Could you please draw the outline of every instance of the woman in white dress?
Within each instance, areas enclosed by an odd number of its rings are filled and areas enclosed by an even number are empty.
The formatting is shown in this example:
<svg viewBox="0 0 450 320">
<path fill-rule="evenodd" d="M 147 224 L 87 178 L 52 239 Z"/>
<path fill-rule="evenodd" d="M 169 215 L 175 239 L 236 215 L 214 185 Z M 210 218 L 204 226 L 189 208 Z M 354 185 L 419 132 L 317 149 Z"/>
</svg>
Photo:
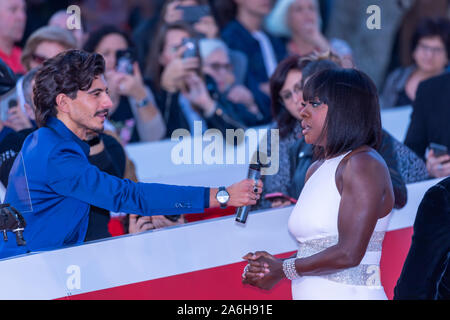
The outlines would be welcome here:
<svg viewBox="0 0 450 320">
<path fill-rule="evenodd" d="M 306 81 L 303 93 L 305 103 L 301 106 L 302 132 L 307 143 L 313 144 L 319 160 L 312 164 L 306 176 L 306 183 L 289 219 L 288 228 L 299 244 L 298 256 L 287 259 L 278 259 L 266 252 L 249 253 L 244 258 L 249 263 L 243 274 L 243 282 L 268 290 L 283 278 L 292 280 L 292 299 L 387 299 L 380 281 L 379 265 L 381 256 L 381 249 L 388 218 L 394 204 L 393 189 L 387 166 L 376 150 L 381 141 L 381 125 L 379 104 L 376 87 L 367 75 L 354 69 L 323 70 Z"/>
</svg>

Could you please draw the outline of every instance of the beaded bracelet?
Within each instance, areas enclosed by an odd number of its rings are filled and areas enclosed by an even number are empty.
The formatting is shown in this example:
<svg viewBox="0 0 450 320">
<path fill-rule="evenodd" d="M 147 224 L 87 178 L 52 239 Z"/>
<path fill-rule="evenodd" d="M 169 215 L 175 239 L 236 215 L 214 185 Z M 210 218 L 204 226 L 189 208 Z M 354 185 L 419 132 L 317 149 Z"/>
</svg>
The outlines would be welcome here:
<svg viewBox="0 0 450 320">
<path fill-rule="evenodd" d="M 300 278 L 300 276 L 297 272 L 295 265 L 296 258 L 290 258 L 292 259 L 287 259 L 283 261 L 283 271 L 287 279 L 288 278 L 290 280 L 294 280 Z"/>
</svg>

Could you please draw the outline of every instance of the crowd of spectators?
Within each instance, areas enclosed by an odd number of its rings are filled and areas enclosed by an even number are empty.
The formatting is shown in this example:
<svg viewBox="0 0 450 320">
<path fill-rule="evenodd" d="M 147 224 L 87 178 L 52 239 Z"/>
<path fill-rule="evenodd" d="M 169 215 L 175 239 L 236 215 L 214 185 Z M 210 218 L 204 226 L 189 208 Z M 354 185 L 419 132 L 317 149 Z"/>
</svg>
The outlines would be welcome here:
<svg viewBox="0 0 450 320">
<path fill-rule="evenodd" d="M 33 76 L 45 60 L 63 51 L 76 48 L 99 53 L 105 58 L 106 68 L 105 77 L 114 106 L 108 116 L 104 133 L 92 136 L 90 161 L 108 173 L 137 181 L 133 163 L 126 154 L 125 146 L 130 143 L 149 142 L 170 138 L 175 129 L 185 129 L 193 133 L 195 121 L 201 121 L 204 129 L 215 128 L 224 133 L 229 129 L 269 126 L 280 130 L 280 172 L 272 177 L 267 177 L 265 194 L 279 192 L 296 199 L 301 191 L 306 170 L 313 159 L 312 148 L 302 141 L 297 104 L 302 103 L 302 89 L 307 77 L 324 68 L 359 68 L 372 76 L 379 87 L 381 106 L 385 109 L 408 105 L 413 108 L 411 124 L 405 141 L 397 141 L 388 132 L 384 132 L 382 154 L 389 166 L 396 194 L 396 207 L 402 207 L 407 201 L 405 184 L 450 175 L 450 156 L 427 149 L 431 142 L 450 148 L 449 112 L 450 77 L 447 73 L 450 48 L 449 6 L 435 10 L 408 23 L 403 22 L 405 16 L 412 15 L 426 0 L 394 1 L 382 8 L 384 17 L 392 17 L 380 31 L 371 31 L 374 39 L 387 32 L 389 41 L 369 45 L 371 35 L 366 25 L 367 11 L 352 1 L 326 0 L 230 0 L 74 1 L 2 0 L 0 4 L 0 58 L 16 75 L 16 86 L 1 96 L 0 143 L 0 178 L 6 188 L 9 169 L 26 136 L 36 128 L 33 105 Z M 126 231 L 137 232 L 186 222 L 182 216 L 172 220 L 164 216 L 142 218 L 134 215 L 127 220 Z M 110 236 L 106 227 L 110 213 L 93 207 L 87 241 Z M 80 26 L 69 30 L 67 22 L 74 13 L 65 11 L 72 3 L 80 7 Z M 275 207 L 293 204 L 285 199 L 274 198 L 261 201 L 257 208 Z M 408 41 L 410 60 L 405 62 L 405 37 Z M 342 18 L 335 18 L 340 12 L 347 20 L 339 25 Z M 347 5 L 354 6 L 343 13 Z M 370 47 L 370 54 L 363 54 Z M 361 41 L 361 33 L 367 38 Z"/>
</svg>

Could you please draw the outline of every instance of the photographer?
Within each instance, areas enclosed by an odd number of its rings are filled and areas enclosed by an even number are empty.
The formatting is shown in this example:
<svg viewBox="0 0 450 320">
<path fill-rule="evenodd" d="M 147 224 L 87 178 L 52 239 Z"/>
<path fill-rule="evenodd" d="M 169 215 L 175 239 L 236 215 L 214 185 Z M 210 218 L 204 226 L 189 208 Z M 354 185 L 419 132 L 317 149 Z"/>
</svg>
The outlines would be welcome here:
<svg viewBox="0 0 450 320">
<path fill-rule="evenodd" d="M 127 34 L 113 26 L 105 26 L 91 34 L 85 44 L 84 49 L 89 52 L 96 52 L 101 54 L 105 60 L 106 70 L 105 75 L 109 85 L 110 93 L 113 103 L 113 109 L 108 118 L 109 124 L 108 129 L 116 132 L 124 145 L 131 142 L 150 141 L 160 140 L 165 135 L 165 126 L 160 113 L 155 104 L 153 94 L 150 90 L 144 83 L 136 58 L 133 54 L 133 46 Z M 122 53 L 123 64 L 118 63 Z"/>
<path fill-rule="evenodd" d="M 196 31 L 209 38 L 217 38 L 219 31 L 218 26 L 212 13 L 212 10 L 207 0 L 162 0 L 157 14 L 141 23 L 133 33 L 133 39 L 135 43 L 138 54 L 139 63 L 143 71 L 148 68 L 148 61 L 146 60 L 153 47 L 155 38 L 159 28 L 163 25 L 178 22 L 183 22 L 188 24 Z"/>
<path fill-rule="evenodd" d="M 198 51 L 198 45 L 195 39 L 196 34 L 190 26 L 181 22 L 161 26 L 153 50 L 148 58 L 148 68 L 146 74 L 152 81 L 157 102 L 167 127 L 166 137 L 170 137 L 175 129 L 186 129 L 193 133 L 194 121 L 203 121 L 203 129 L 215 128 L 224 133 L 226 129 L 245 128 L 239 118 L 220 97 L 215 96 L 216 88 L 213 80 L 209 77 L 205 77 L 201 72 L 201 62 Z"/>
<path fill-rule="evenodd" d="M 217 38 L 219 31 L 219 29 L 215 20 L 211 13 L 207 0 L 168 0 L 165 9 L 163 12 L 163 17 L 164 23 L 171 23 L 183 21 L 192 25 L 193 29 L 207 38 Z"/>
<path fill-rule="evenodd" d="M 230 106 L 246 126 L 255 126 L 262 124 L 263 116 L 260 111 L 250 90 L 246 87 L 236 81 L 235 72 L 236 66 L 232 62 L 230 51 L 224 42 L 219 39 L 212 39 L 204 38 L 199 41 L 199 49 L 202 61 L 202 70 L 204 74 L 209 76 L 214 81 L 217 88 L 217 94 L 226 100 Z"/>
</svg>

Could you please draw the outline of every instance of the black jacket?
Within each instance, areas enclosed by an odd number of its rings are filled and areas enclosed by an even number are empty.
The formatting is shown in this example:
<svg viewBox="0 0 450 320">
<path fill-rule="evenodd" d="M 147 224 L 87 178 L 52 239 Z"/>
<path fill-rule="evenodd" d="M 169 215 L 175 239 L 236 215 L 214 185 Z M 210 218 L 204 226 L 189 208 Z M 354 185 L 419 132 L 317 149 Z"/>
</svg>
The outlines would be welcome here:
<svg viewBox="0 0 450 320">
<path fill-rule="evenodd" d="M 418 88 L 415 101 L 413 107 L 413 111 L 410 124 L 405 141 L 405 144 L 416 153 L 419 157 L 424 158 L 426 149 L 429 145 L 432 142 L 444 145 L 450 150 L 450 131 L 449 127 L 450 119 L 450 72 L 436 77 L 432 78 L 421 83 Z"/>
<path fill-rule="evenodd" d="M 417 300 L 432 299 L 436 298 L 438 285 L 442 284 L 441 295 L 445 294 L 444 285 L 449 285 L 448 272 L 448 257 L 450 250 L 450 176 L 428 190 L 419 206 L 414 224 L 414 231 L 411 246 L 406 259 L 400 276 L 394 291 L 394 299 L 401 300 Z M 447 265 L 447 270 L 444 274 L 446 263 Z"/>
</svg>

